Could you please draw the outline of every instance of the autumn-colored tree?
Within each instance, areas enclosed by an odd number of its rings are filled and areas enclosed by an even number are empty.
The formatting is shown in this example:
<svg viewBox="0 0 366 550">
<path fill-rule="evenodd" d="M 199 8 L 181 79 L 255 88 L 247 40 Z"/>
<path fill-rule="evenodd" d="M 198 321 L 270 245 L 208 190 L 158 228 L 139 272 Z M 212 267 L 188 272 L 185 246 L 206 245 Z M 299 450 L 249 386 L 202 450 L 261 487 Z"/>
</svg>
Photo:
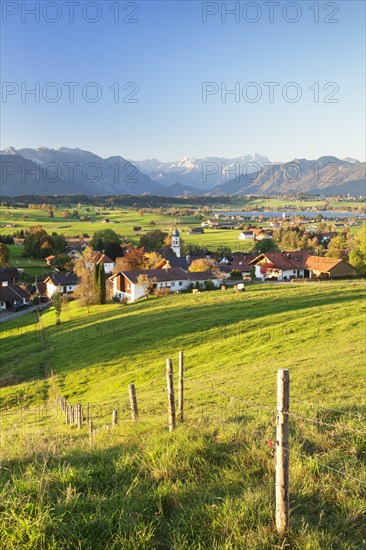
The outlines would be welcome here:
<svg viewBox="0 0 366 550">
<path fill-rule="evenodd" d="M 147 261 L 145 256 L 145 252 L 143 248 L 139 248 L 131 247 L 125 255 L 121 258 L 117 258 L 115 266 L 114 273 L 117 273 L 121 271 L 138 270 L 147 269 Z"/>
<path fill-rule="evenodd" d="M 137 277 L 137 283 L 143 287 L 145 296 L 147 298 L 152 291 L 157 280 L 155 277 L 151 278 L 144 274 L 142 274 Z"/>
<path fill-rule="evenodd" d="M 188 269 L 191 272 L 202 272 L 207 271 L 214 272 L 218 267 L 217 261 L 212 259 L 203 258 L 199 258 L 199 259 L 194 260 L 190 265 Z"/>
<path fill-rule="evenodd" d="M 96 304 L 98 300 L 98 296 L 94 284 L 94 274 L 87 266 L 90 261 L 91 256 L 93 252 L 90 247 L 86 247 L 83 251 L 81 257 L 76 261 L 74 271 L 79 276 L 80 281 L 75 291 L 75 296 L 79 298 L 81 305 L 85 305 L 89 314 L 91 304 Z"/>
<path fill-rule="evenodd" d="M 328 248 L 326 254 L 327 257 L 343 259 L 348 260 L 347 245 L 347 238 L 343 234 L 339 234 L 339 236 L 334 237 L 329 241 Z"/>
<path fill-rule="evenodd" d="M 155 252 L 148 252 L 144 254 L 146 259 L 148 269 L 155 269 L 158 264 L 163 260 L 163 258 L 159 253 Z"/>
</svg>

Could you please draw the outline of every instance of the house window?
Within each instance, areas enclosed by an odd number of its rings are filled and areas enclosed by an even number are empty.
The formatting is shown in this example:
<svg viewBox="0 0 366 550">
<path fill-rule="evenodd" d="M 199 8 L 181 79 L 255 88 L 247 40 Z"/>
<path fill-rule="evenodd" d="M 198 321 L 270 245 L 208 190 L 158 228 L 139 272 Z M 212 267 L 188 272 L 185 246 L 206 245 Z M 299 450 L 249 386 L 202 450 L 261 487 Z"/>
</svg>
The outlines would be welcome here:
<svg viewBox="0 0 366 550">
<path fill-rule="evenodd" d="M 173 288 L 175 286 L 175 282 L 172 282 L 171 285 Z"/>
<path fill-rule="evenodd" d="M 179 283 L 179 286 L 182 286 L 183 284 L 183 283 L 181 280 Z"/>
</svg>

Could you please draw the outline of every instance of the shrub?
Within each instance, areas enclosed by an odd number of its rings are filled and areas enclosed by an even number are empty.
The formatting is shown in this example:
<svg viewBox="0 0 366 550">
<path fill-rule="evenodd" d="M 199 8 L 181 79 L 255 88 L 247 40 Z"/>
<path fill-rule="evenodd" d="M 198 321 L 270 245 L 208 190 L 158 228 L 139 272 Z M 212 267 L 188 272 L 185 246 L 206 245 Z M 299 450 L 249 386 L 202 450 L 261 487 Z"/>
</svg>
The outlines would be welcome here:
<svg viewBox="0 0 366 550">
<path fill-rule="evenodd" d="M 230 277 L 234 278 L 238 278 L 241 279 L 242 277 L 242 273 L 237 269 L 232 269 L 230 273 Z"/>
<path fill-rule="evenodd" d="M 216 287 L 212 280 L 209 280 L 205 282 L 205 289 L 208 291 L 215 290 L 216 288 Z"/>
</svg>

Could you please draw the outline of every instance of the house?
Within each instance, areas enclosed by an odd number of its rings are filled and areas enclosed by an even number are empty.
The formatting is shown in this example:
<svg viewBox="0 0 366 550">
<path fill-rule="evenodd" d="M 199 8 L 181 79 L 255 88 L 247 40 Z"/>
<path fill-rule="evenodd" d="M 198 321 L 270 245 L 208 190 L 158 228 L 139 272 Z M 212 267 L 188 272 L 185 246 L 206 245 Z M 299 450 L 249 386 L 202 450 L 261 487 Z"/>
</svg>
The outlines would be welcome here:
<svg viewBox="0 0 366 550">
<path fill-rule="evenodd" d="M 255 266 L 255 274 L 257 278 L 277 280 L 289 280 L 293 278 L 325 278 L 348 277 L 353 277 L 355 272 L 354 267 L 344 260 L 333 258 L 326 258 L 318 256 L 313 256 L 308 252 L 304 251 L 294 252 L 280 252 L 276 251 L 261 254 L 249 263 Z"/>
<path fill-rule="evenodd" d="M 52 265 L 52 261 L 57 257 L 53 255 L 51 255 L 46 257 L 45 256 L 45 260 L 48 266 L 51 266 Z"/>
<path fill-rule="evenodd" d="M 9 309 L 26 304 L 30 299 L 28 294 L 22 287 L 17 284 L 19 279 L 19 272 L 17 268 L 13 267 L 6 267 L 4 268 L 0 268 L 0 310 Z"/>
<path fill-rule="evenodd" d="M 47 289 L 47 284 L 42 281 L 38 281 L 34 283 L 33 288 L 34 293 L 39 297 L 41 301 L 46 301 L 48 300 Z"/>
<path fill-rule="evenodd" d="M 3 283 L 12 284 L 17 284 L 19 279 L 19 272 L 17 268 L 13 267 L 3 267 L 5 268 L 0 268 L 0 280 L 1 286 Z"/>
<path fill-rule="evenodd" d="M 107 256 L 102 252 L 98 251 L 97 251 L 93 253 L 88 262 L 86 262 L 86 266 L 90 269 L 94 269 L 94 264 L 104 264 L 104 269 L 106 274 L 112 274 L 115 266 L 115 262 L 112 259 Z"/>
<path fill-rule="evenodd" d="M 127 298 L 129 302 L 134 302 L 145 296 L 145 290 L 143 286 L 137 282 L 140 275 L 145 275 L 150 279 L 155 279 L 153 285 L 153 289 L 158 291 L 177 292 L 187 290 L 191 283 L 199 282 L 203 284 L 208 281 L 212 281 L 215 286 L 219 286 L 219 280 L 210 272 L 198 272 L 192 273 L 186 272 L 181 268 L 168 268 L 148 270 L 122 271 L 109 278 L 113 283 L 113 293 L 116 298 Z"/>
<path fill-rule="evenodd" d="M 256 256 L 255 254 L 234 254 L 227 257 L 222 258 L 222 259 L 219 263 L 221 269 L 226 272 L 229 273 L 234 270 L 240 271 L 243 276 L 249 276 L 253 267 L 250 263 Z"/>
<path fill-rule="evenodd" d="M 44 282 L 46 285 L 47 290 L 46 291 L 48 297 L 51 298 L 56 291 L 60 292 L 62 294 L 70 294 L 74 292 L 79 282 L 79 278 L 77 276 L 74 272 L 56 272 L 51 274 L 46 278 Z"/>
<path fill-rule="evenodd" d="M 190 228 L 190 230 L 186 233 L 189 234 L 203 234 L 204 232 L 204 231 L 203 227 L 192 227 L 194 228 Z"/>
<path fill-rule="evenodd" d="M 30 298 L 27 292 L 23 288 L 16 284 L 8 284 L 5 280 L 0 287 L 0 310 L 12 309 L 22 307 L 20 306 L 25 305 L 29 302 Z"/>
<path fill-rule="evenodd" d="M 310 271 L 309 278 L 328 278 L 351 277 L 355 276 L 355 268 L 350 264 L 346 261 L 342 259 L 322 257 L 318 256 L 309 256 L 306 263 L 306 268 Z"/>
<path fill-rule="evenodd" d="M 299 252 L 284 252 L 277 251 L 273 252 L 262 253 L 249 263 L 255 266 L 255 276 L 263 280 L 267 279 L 278 280 L 289 280 L 293 278 L 309 277 L 309 271 L 305 269 L 306 261 L 310 254 L 307 252 L 297 251 Z"/>
<path fill-rule="evenodd" d="M 256 237 L 255 233 L 252 231 L 242 231 L 239 235 L 239 240 L 254 240 Z"/>
</svg>

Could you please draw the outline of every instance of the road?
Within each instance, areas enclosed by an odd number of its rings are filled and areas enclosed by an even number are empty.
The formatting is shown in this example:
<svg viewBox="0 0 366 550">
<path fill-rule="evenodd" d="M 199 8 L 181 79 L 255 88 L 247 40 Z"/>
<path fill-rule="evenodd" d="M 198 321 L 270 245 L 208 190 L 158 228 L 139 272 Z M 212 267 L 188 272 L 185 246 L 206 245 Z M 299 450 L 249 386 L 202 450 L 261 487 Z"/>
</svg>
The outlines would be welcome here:
<svg viewBox="0 0 366 550">
<path fill-rule="evenodd" d="M 26 309 L 17 312 L 5 311 L 0 313 L 0 323 L 3 323 L 7 321 L 15 319 L 29 313 L 36 311 L 37 307 L 43 309 L 50 306 L 52 304 L 48 303 L 44 303 L 46 304 L 40 304 L 36 306 L 32 306 Z"/>
</svg>

